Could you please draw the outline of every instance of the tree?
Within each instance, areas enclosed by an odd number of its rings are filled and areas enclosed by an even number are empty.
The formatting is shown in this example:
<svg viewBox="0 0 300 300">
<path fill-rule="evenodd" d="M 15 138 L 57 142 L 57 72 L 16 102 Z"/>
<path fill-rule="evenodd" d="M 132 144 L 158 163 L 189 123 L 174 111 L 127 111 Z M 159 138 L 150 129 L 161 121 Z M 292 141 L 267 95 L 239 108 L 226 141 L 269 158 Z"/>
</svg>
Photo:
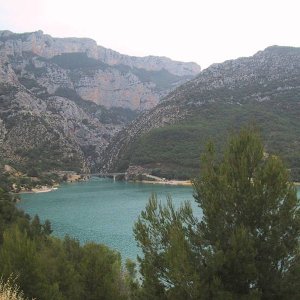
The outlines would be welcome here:
<svg viewBox="0 0 300 300">
<path fill-rule="evenodd" d="M 81 270 L 80 272 L 82 276 L 84 287 L 84 299 L 91 300 L 111 300 L 122 300 L 127 298 L 125 293 L 126 289 L 122 286 L 123 284 L 121 273 L 121 259 L 120 254 L 110 249 L 106 246 L 93 243 L 88 243 L 83 246 L 83 256 L 80 265 Z"/>
<path fill-rule="evenodd" d="M 46 235 L 50 235 L 53 231 L 51 225 L 51 223 L 47 218 L 42 226 L 44 235 L 45 234 Z"/>
<path fill-rule="evenodd" d="M 35 215 L 32 221 L 31 222 L 31 227 L 32 235 L 35 236 L 40 236 L 42 233 L 42 225 L 40 221 L 40 217 L 39 219 L 38 215 Z"/>
<path fill-rule="evenodd" d="M 172 203 L 171 198 L 168 198 L 167 205 L 158 204 L 157 198 L 154 193 L 150 199 L 145 211 L 142 213 L 134 227 L 134 233 L 137 241 L 143 252 L 143 258 L 137 257 L 140 264 L 140 272 L 143 278 L 142 291 L 142 299 L 190 299 L 195 298 L 199 290 L 199 279 L 194 265 L 194 254 L 191 250 L 191 238 L 190 233 L 196 224 L 196 220 L 193 215 L 189 202 L 182 205 L 177 212 Z"/>
<path fill-rule="evenodd" d="M 289 181 L 289 175 L 279 157 L 265 154 L 260 138 L 253 129 L 244 129 L 230 140 L 221 160 L 216 159 L 213 144 L 209 144 L 202 158 L 201 169 L 201 176 L 193 181 L 195 199 L 204 214 L 201 220 L 196 219 L 189 205 L 185 204 L 179 210 L 175 210 L 170 200 L 166 206 L 157 203 L 157 199 L 153 195 L 146 209 L 141 215 L 134 228 L 135 237 L 143 251 L 144 257 L 139 258 L 143 280 L 142 286 L 144 296 L 153 299 L 285 299 L 299 296 L 299 285 L 298 281 L 300 268 L 299 260 L 300 212 L 295 188 Z"/>
</svg>

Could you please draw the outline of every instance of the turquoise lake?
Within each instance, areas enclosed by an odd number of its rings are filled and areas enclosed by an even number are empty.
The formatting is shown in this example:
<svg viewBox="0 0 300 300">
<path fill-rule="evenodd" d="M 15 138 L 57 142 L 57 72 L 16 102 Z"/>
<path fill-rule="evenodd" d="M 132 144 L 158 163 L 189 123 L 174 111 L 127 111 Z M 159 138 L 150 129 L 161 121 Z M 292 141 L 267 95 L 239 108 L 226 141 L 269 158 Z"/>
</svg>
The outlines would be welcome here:
<svg viewBox="0 0 300 300">
<path fill-rule="evenodd" d="M 100 178 L 93 178 L 89 181 L 62 185 L 56 190 L 48 193 L 22 194 L 22 201 L 17 205 L 32 216 L 38 214 L 42 221 L 49 219 L 52 225 L 54 236 L 64 237 L 67 234 L 78 239 L 82 243 L 92 241 L 105 244 L 121 253 L 123 259 L 130 258 L 135 260 L 139 250 L 136 245 L 133 234 L 133 226 L 139 215 L 146 205 L 151 194 L 154 192 L 158 195 L 158 199 L 165 203 L 167 194 L 172 196 L 174 203 L 177 207 L 185 200 L 191 201 L 195 214 L 201 217 L 201 210 L 198 208 L 193 200 L 193 189 L 189 187 L 152 184 L 132 183 Z M 298 196 L 300 196 L 300 190 L 298 187 Z"/>
<path fill-rule="evenodd" d="M 166 201 L 166 195 L 171 195 L 177 208 L 184 200 L 193 201 L 193 191 L 191 187 L 175 186 L 152 184 L 132 183 L 101 178 L 93 178 L 89 181 L 62 185 L 56 190 L 48 193 L 22 194 L 22 201 L 17 205 L 33 217 L 37 213 L 42 221 L 49 219 L 52 225 L 54 236 L 64 237 L 67 234 L 78 239 L 82 243 L 92 241 L 105 244 L 117 250 L 121 253 L 123 259 L 130 258 L 135 260 L 139 250 L 136 245 L 133 234 L 133 226 L 140 213 L 145 207 L 152 192 L 157 193 L 159 200 Z M 196 213 L 201 215 L 200 209 L 194 204 L 192 205 Z"/>
</svg>

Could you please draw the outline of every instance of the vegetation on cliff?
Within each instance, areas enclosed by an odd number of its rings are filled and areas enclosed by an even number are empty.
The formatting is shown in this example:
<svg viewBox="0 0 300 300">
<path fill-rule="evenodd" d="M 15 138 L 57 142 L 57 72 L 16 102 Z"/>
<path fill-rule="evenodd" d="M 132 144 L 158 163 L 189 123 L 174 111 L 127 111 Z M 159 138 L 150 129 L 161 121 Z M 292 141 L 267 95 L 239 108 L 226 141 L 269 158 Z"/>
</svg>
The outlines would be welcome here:
<svg viewBox="0 0 300 300">
<path fill-rule="evenodd" d="M 281 156 L 290 170 L 293 180 L 300 181 L 300 141 L 299 143 L 300 130 L 298 124 L 298 120 L 300 112 L 298 104 L 290 103 L 289 107 L 282 107 L 273 102 L 273 105 L 269 103 L 244 104 L 243 106 L 239 105 L 214 103 L 203 105 L 200 109 L 195 108 L 193 112 L 183 120 L 173 124 L 153 129 L 149 132 L 140 136 L 133 143 L 129 144 L 118 160 L 115 168 L 120 171 L 126 169 L 130 165 L 142 166 L 152 171 L 152 174 L 170 179 L 190 179 L 197 175 L 199 171 L 199 153 L 203 153 L 205 149 L 205 145 L 208 140 L 212 139 L 216 145 L 216 149 L 217 155 L 220 155 L 220 150 L 225 144 L 227 136 L 237 129 L 250 122 L 254 124 L 261 130 L 264 141 L 265 151 L 272 154 Z"/>
</svg>

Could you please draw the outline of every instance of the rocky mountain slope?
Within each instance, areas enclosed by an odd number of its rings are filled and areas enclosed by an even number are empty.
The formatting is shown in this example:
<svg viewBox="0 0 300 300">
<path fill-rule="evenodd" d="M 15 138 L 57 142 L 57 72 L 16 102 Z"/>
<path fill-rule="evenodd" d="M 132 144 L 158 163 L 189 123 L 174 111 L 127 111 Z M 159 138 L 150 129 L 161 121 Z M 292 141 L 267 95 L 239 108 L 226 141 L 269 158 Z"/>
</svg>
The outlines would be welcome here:
<svg viewBox="0 0 300 300">
<path fill-rule="evenodd" d="M 184 178 L 198 174 L 199 170 L 199 157 L 210 137 L 217 143 L 217 149 L 221 147 L 230 131 L 236 129 L 245 124 L 254 123 L 262 132 L 267 152 L 281 155 L 292 170 L 292 175 L 296 178 L 300 179 L 300 71 L 300 48 L 272 46 L 258 53 L 251 57 L 228 61 L 213 65 L 200 73 L 195 79 L 190 81 L 171 92 L 163 101 L 154 108 L 141 116 L 128 127 L 116 135 L 108 147 L 102 163 L 102 170 L 125 170 L 130 165 L 139 165 L 147 169 L 155 175 Z"/>
<path fill-rule="evenodd" d="M 40 170 L 67 169 L 87 171 L 96 164 L 103 149 L 114 134 L 141 111 L 146 110 L 156 105 L 161 97 L 177 86 L 196 75 L 200 70 L 199 66 L 193 63 L 176 62 L 167 58 L 153 57 L 140 58 L 127 56 L 99 46 L 92 39 L 64 38 L 53 38 L 40 31 L 31 33 L 17 34 L 7 31 L 0 31 L 0 159 L 26 168 L 36 168 Z"/>
<path fill-rule="evenodd" d="M 97 46 L 96 42 L 90 39 L 72 38 L 53 38 L 40 31 L 31 33 L 17 34 L 7 31 L 0 31 L 0 56 L 10 63 L 25 87 L 30 89 L 40 87 L 44 89 L 50 94 L 54 94 L 58 88 L 74 90 L 81 98 L 109 108 L 116 107 L 128 108 L 134 110 L 142 110 L 151 108 L 157 104 L 161 96 L 165 95 L 177 86 L 190 79 L 200 72 L 200 67 L 194 63 L 176 62 L 164 57 L 132 57 L 118 53 L 112 50 Z"/>
</svg>

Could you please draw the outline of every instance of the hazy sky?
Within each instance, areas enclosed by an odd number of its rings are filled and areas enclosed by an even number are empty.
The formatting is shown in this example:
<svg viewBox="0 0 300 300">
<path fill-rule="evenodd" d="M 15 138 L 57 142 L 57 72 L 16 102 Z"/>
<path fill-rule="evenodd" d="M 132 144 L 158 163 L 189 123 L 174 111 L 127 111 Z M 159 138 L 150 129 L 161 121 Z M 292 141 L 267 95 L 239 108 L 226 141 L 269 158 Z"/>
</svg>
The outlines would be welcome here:
<svg viewBox="0 0 300 300">
<path fill-rule="evenodd" d="M 271 45 L 279 45 L 300 46 L 300 0 L 183 0 L 74 0 L 0 0 L 0 29 L 6 29 L 16 32 L 24 32 L 42 30 L 46 33 L 56 37 L 89 37 L 96 40 L 98 44 L 126 54 L 139 56 L 152 55 L 167 56 L 175 60 L 194 61 L 200 64 L 203 68 L 213 63 L 243 56 L 248 56 Z"/>
</svg>

